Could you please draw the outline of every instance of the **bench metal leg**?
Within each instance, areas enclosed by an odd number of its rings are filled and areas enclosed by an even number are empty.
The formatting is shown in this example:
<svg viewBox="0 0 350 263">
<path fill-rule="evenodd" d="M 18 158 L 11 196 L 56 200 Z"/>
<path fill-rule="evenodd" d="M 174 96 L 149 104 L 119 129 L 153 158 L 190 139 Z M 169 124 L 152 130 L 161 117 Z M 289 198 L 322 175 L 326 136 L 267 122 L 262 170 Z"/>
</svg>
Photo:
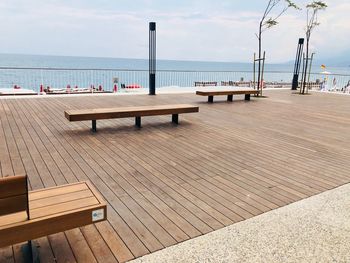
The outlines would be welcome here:
<svg viewBox="0 0 350 263">
<path fill-rule="evenodd" d="M 208 101 L 209 103 L 213 103 L 213 96 L 208 96 Z"/>
<path fill-rule="evenodd" d="M 32 240 L 28 241 L 26 245 L 22 246 L 22 250 L 24 261 L 26 263 L 40 263 L 39 252 L 36 247 L 32 245 Z"/>
<path fill-rule="evenodd" d="M 96 131 L 97 133 L 96 120 L 92 120 L 92 126 L 91 131 L 95 133 Z"/>
<path fill-rule="evenodd" d="M 141 128 L 141 117 L 135 117 L 135 126 L 138 126 L 136 127 Z"/>
<path fill-rule="evenodd" d="M 179 114 L 172 114 L 172 123 L 177 124 L 178 124 L 178 118 L 179 120 L 178 115 Z"/>
<path fill-rule="evenodd" d="M 249 101 L 250 99 L 250 94 L 245 94 L 245 100 Z"/>
<path fill-rule="evenodd" d="M 227 101 L 231 101 L 232 103 L 233 99 L 233 95 L 228 95 L 227 97 Z"/>
</svg>

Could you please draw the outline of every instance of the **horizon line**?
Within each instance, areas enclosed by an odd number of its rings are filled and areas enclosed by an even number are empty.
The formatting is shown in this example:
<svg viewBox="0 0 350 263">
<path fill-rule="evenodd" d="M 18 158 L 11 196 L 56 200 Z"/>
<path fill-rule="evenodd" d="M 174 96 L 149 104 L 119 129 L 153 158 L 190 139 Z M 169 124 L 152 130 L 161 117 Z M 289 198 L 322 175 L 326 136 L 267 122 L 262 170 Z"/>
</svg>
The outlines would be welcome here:
<svg viewBox="0 0 350 263">
<path fill-rule="evenodd" d="M 120 57 L 92 56 L 70 55 L 45 54 L 40 54 L 18 53 L 6 53 L 0 52 L 0 55 L 7 55 L 28 56 L 40 56 L 57 57 L 78 58 L 87 58 L 108 59 L 115 59 L 136 60 L 148 60 L 148 58 L 137 58 L 130 57 L 128 58 L 124 57 Z M 156 60 L 165 61 L 169 61 L 188 62 L 192 62 L 213 63 L 233 63 L 246 64 L 250 64 L 254 61 L 224 61 L 206 60 L 202 60 L 188 59 L 190 60 L 179 59 L 159 58 Z M 268 64 L 278 64 L 276 65 L 293 63 L 293 59 L 288 61 L 281 62 L 265 63 Z"/>
</svg>

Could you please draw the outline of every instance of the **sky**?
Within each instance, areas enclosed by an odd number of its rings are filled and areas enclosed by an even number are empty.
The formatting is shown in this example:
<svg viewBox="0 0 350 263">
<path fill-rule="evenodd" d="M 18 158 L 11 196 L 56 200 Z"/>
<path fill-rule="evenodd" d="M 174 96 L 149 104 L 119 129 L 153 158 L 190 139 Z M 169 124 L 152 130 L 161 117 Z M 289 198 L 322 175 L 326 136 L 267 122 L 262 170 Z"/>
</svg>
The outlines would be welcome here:
<svg viewBox="0 0 350 263">
<path fill-rule="evenodd" d="M 0 53 L 33 54 L 77 56 L 132 58 L 148 58 L 148 23 L 152 21 L 157 22 L 157 59 L 212 61 L 251 62 L 258 47 L 258 42 L 255 34 L 258 30 L 258 25 L 268 0 L 180 0 L 174 1 L 160 0 L 22 0 L 0 0 Z M 326 0 L 328 7 L 326 11 L 321 11 L 319 15 L 320 26 L 312 33 L 311 50 L 315 52 L 317 57 L 325 58 L 350 54 L 349 22 L 350 0 Z M 263 33 L 263 47 L 271 64 L 294 60 L 298 39 L 305 34 L 306 13 L 305 5 L 311 1 L 294 0 L 304 10 L 298 11 L 289 11 L 279 19 L 279 25 Z"/>
</svg>

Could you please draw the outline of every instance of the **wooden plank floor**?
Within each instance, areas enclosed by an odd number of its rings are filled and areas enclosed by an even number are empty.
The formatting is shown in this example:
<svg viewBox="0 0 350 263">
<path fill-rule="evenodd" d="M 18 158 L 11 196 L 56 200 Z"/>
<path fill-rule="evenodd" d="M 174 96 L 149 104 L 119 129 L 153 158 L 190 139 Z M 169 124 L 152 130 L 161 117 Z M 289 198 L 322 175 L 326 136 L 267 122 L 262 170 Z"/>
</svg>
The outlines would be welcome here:
<svg viewBox="0 0 350 263">
<path fill-rule="evenodd" d="M 224 97 L 215 97 L 215 103 L 207 104 L 205 98 L 191 94 L 163 95 L 60 97 L 0 100 L 0 177 L 28 173 L 31 190 L 85 180 L 90 180 L 108 202 L 108 221 L 41 238 L 34 241 L 44 262 L 124 262 L 232 224 L 350 182 L 350 132 L 350 96 L 329 95 L 317 93 L 306 96 L 293 94 L 289 91 L 272 91 L 266 93 L 269 97 L 245 102 L 241 95 L 232 103 L 226 102 Z M 139 130 L 134 127 L 134 118 L 97 121 L 99 133 L 90 134 L 90 122 L 69 123 L 64 117 L 63 110 L 87 108 L 189 103 L 200 106 L 200 113 L 180 115 L 180 123 L 177 127 L 171 124 L 171 116 L 146 117 L 142 119 L 143 128 Z M 23 262 L 23 244 L 0 249 L 0 262 Z"/>
</svg>

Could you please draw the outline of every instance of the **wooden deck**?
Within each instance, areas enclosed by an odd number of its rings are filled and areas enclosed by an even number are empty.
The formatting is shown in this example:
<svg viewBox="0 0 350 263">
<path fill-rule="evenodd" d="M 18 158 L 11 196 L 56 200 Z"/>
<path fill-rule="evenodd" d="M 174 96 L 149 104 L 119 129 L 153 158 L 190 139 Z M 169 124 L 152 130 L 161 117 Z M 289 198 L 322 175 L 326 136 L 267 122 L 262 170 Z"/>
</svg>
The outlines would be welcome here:
<svg viewBox="0 0 350 263">
<path fill-rule="evenodd" d="M 290 90 L 265 92 L 268 98 L 254 99 L 248 103 L 240 99 L 231 103 L 220 97 L 215 104 L 208 104 L 193 94 L 145 96 L 104 96 L 35 98 L 0 100 L 0 176 L 28 173 L 31 190 L 85 180 L 90 180 L 108 202 L 108 221 L 41 238 L 33 242 L 39 250 L 42 262 L 104 262 L 124 262 L 229 225 L 350 182 L 350 96 L 329 95 L 317 93 L 307 96 L 292 94 Z M 89 130 L 90 122 L 69 123 L 64 116 L 64 110 L 84 108 L 169 104 L 188 103 L 200 106 L 200 113 L 180 115 L 180 125 L 175 127 L 169 123 L 169 116 L 144 117 L 142 130 L 134 129 L 134 119 L 103 120 L 99 122 L 99 133 L 92 135 Z M 23 262 L 22 243 L 13 246 L 0 249 L 0 262 Z"/>
</svg>

